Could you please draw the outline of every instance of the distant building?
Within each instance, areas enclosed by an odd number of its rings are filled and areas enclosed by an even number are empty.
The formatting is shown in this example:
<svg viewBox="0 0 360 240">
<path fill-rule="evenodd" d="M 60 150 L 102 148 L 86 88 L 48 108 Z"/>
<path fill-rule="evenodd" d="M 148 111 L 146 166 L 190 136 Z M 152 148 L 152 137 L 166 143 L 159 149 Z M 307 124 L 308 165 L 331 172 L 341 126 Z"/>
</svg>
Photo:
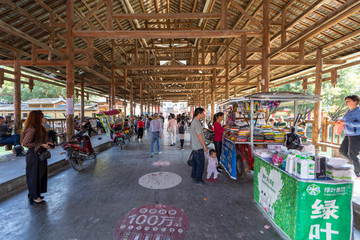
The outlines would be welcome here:
<svg viewBox="0 0 360 240">
<path fill-rule="evenodd" d="M 50 98 L 36 99 L 32 99 L 28 101 L 22 102 L 21 107 L 22 118 L 25 119 L 31 110 L 42 110 L 45 116 L 52 118 L 65 118 L 66 110 L 66 103 L 65 99 L 61 98 Z M 85 104 L 85 117 L 96 117 L 95 114 L 99 111 L 98 104 L 94 103 L 92 104 Z M 14 115 L 14 104 L 6 104 L 0 103 L 0 116 Z M 80 115 L 81 108 L 81 104 L 75 104 L 74 109 L 74 115 Z"/>
</svg>

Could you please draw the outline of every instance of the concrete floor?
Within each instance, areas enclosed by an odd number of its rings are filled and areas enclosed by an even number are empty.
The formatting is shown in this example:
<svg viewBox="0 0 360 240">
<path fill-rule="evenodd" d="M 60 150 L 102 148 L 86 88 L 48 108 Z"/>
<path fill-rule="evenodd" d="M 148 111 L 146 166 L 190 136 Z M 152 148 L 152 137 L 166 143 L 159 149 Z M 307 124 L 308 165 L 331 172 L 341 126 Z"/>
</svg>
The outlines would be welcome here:
<svg viewBox="0 0 360 240">
<path fill-rule="evenodd" d="M 151 204 L 167 204 L 183 210 L 189 219 L 190 227 L 186 239 L 191 240 L 219 239 L 224 240 L 249 239 L 254 240 L 260 240 L 284 239 L 261 212 L 253 199 L 253 185 L 251 176 L 237 181 L 231 180 L 224 172 L 218 176 L 219 183 L 209 183 L 203 186 L 196 186 L 190 177 L 191 168 L 187 166 L 186 161 L 190 153 L 190 147 L 188 138 L 185 146 L 186 150 L 182 151 L 175 147 L 169 146 L 169 137 L 166 132 L 162 142 L 162 154 L 149 158 L 150 143 L 148 134 L 141 143 L 136 142 L 126 143 L 125 148 L 121 150 L 115 147 L 109 149 L 99 154 L 97 160 L 87 161 L 85 170 L 79 173 L 70 168 L 49 179 L 48 184 L 48 193 L 44 194 L 47 203 L 42 205 L 30 205 L 27 200 L 27 190 L 9 197 L 0 203 L 0 239 L 12 240 L 25 239 L 79 240 L 98 239 L 113 239 L 114 228 L 119 220 L 130 211 L 141 206 Z M 149 173 L 163 171 L 177 173 L 182 179 L 180 184 L 172 188 L 157 190 L 142 187 L 138 182 L 141 177 Z M 170 166 L 153 167 L 152 162 L 157 160 L 170 161 Z M 270 229 L 265 229 L 264 225 L 269 225 Z"/>
</svg>

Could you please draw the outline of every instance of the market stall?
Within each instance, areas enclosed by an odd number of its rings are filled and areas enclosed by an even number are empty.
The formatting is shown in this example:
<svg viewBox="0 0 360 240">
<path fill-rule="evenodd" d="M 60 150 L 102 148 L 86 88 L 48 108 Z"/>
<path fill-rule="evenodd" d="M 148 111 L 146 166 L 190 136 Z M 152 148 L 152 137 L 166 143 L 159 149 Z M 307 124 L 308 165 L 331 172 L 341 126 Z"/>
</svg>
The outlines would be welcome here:
<svg viewBox="0 0 360 240">
<path fill-rule="evenodd" d="M 297 128 L 297 123 L 305 110 L 298 106 L 304 103 L 320 101 L 320 96 L 314 96 L 292 93 L 260 93 L 241 98 L 235 98 L 224 101 L 221 105 L 226 116 L 226 123 L 229 127 L 223 137 L 223 149 L 220 161 L 232 179 L 236 179 L 239 171 L 243 171 L 245 165 L 254 170 L 254 199 L 271 220 L 291 239 L 322 239 L 326 240 L 343 239 L 351 239 L 352 231 L 352 212 L 353 166 L 348 164 L 346 159 L 330 158 L 315 155 L 313 145 L 308 142 L 303 130 Z M 288 106 L 292 101 L 294 105 L 293 124 L 289 126 L 273 127 L 268 124 L 269 110 L 278 107 L 285 102 Z M 291 129 L 301 140 L 301 146 L 285 147 L 285 138 L 289 136 Z"/>
<path fill-rule="evenodd" d="M 238 175 L 242 175 L 254 168 L 254 145 L 265 147 L 269 149 L 274 149 L 284 144 L 285 135 L 290 132 L 290 127 L 276 127 L 268 125 L 267 121 L 269 117 L 269 110 L 278 108 L 282 104 L 293 104 L 294 108 L 293 115 L 294 122 L 301 118 L 302 112 L 299 113 L 299 103 L 303 103 L 316 102 L 321 100 L 320 96 L 297 93 L 281 92 L 270 92 L 266 93 L 257 93 L 245 97 L 233 98 L 223 101 L 219 105 L 223 110 L 225 114 L 226 124 L 231 125 L 224 134 L 222 156 L 220 161 L 232 179 L 236 179 Z M 298 128 L 295 122 L 296 130 L 301 136 L 303 146 L 307 144 L 307 138 L 304 131 Z"/>
</svg>

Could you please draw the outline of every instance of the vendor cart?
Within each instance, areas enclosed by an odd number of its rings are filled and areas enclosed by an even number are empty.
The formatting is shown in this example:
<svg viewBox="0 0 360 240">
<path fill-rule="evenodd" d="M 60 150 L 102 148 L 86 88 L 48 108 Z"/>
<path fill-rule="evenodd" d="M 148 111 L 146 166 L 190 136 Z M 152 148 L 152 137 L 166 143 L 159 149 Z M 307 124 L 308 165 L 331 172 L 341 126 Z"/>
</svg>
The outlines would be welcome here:
<svg viewBox="0 0 360 240">
<path fill-rule="evenodd" d="M 256 130 L 259 125 L 266 123 L 269 114 L 262 111 L 260 115 L 259 109 L 261 109 L 264 104 L 269 106 L 273 104 L 289 103 L 293 102 L 294 106 L 294 124 L 298 118 L 299 120 L 299 102 L 306 103 L 313 102 L 317 102 L 321 100 L 321 96 L 313 95 L 308 95 L 300 93 L 282 92 L 268 92 L 264 93 L 258 93 L 243 97 L 231 98 L 224 101 L 219 104 L 226 116 L 225 119 L 233 118 L 233 122 L 239 121 L 239 120 L 246 124 L 241 126 L 236 126 L 232 129 L 247 129 L 248 133 L 248 138 L 245 140 L 241 138 L 230 137 L 226 135 L 223 136 L 223 147 L 220 162 L 228 173 L 232 179 L 234 179 L 249 172 L 254 169 L 254 145 L 262 145 L 266 146 L 271 145 L 275 147 L 283 144 L 283 142 L 260 141 L 254 140 L 254 130 Z M 238 110 L 236 106 L 240 104 L 247 107 Z M 297 129 L 296 123 L 295 128 Z"/>
</svg>

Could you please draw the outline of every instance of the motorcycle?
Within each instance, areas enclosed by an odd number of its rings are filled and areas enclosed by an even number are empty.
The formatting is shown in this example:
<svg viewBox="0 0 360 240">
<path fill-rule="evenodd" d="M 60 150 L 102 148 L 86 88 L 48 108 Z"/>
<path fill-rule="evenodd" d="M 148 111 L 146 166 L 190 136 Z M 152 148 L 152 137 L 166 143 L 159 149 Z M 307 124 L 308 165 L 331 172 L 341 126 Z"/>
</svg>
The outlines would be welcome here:
<svg viewBox="0 0 360 240">
<path fill-rule="evenodd" d="M 125 135 L 123 131 L 117 131 L 119 132 L 115 132 L 115 136 L 114 141 L 113 139 L 115 145 L 118 146 L 122 149 L 125 144 Z"/>
<path fill-rule="evenodd" d="M 83 162 L 91 158 L 96 159 L 96 154 L 92 147 L 91 141 L 89 136 L 86 134 L 86 130 L 82 130 L 77 133 L 73 136 L 71 137 L 69 141 L 61 143 L 61 147 L 66 151 L 66 160 L 68 160 L 69 161 L 72 168 L 77 171 L 81 171 L 83 168 Z M 76 140 L 74 141 L 70 141 L 74 139 Z"/>
<path fill-rule="evenodd" d="M 209 129 L 205 128 L 204 130 L 205 144 L 207 146 L 211 144 L 212 142 L 213 144 L 214 135 L 214 131 L 213 131 Z"/>
</svg>

